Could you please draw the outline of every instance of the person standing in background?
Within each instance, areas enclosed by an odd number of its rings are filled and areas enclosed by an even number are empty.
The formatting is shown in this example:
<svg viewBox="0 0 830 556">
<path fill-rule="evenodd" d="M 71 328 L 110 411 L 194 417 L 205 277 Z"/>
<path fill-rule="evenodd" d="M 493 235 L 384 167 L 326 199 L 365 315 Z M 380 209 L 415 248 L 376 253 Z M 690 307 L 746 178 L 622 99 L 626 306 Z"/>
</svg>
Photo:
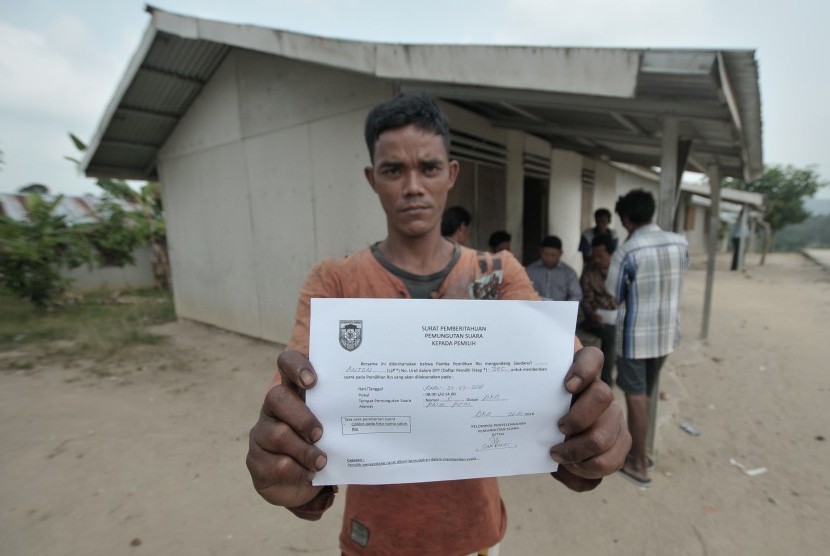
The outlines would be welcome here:
<svg viewBox="0 0 830 556">
<path fill-rule="evenodd" d="M 615 250 L 618 243 L 618 237 L 616 231 L 610 227 L 611 219 L 611 212 L 607 209 L 601 208 L 594 211 L 595 226 L 584 230 L 581 235 L 578 249 L 582 254 L 584 263 L 587 264 L 590 259 L 592 241 L 595 236 L 600 235 L 607 235 L 611 237 L 613 244 Z"/>
<path fill-rule="evenodd" d="M 742 258 L 745 248 L 745 242 L 749 235 L 749 231 L 747 223 L 747 210 L 745 206 L 741 210 L 732 228 L 731 232 L 732 260 L 730 270 L 735 271 L 740 269 L 742 265 Z"/>
<path fill-rule="evenodd" d="M 594 237 L 591 243 L 591 256 L 589 261 L 583 269 L 580 279 L 580 283 L 583 295 L 581 303 L 581 307 L 584 319 L 580 325 L 581 329 L 599 339 L 602 351 L 605 357 L 601 378 L 609 387 L 613 387 L 613 372 L 616 356 L 616 320 L 618 304 L 613 295 L 606 290 L 605 282 L 615 248 L 615 241 L 608 235 L 599 235 Z"/>
<path fill-rule="evenodd" d="M 629 431 L 632 438 L 632 450 L 619 473 L 640 487 L 651 487 L 646 446 L 649 425 L 648 402 L 661 368 L 680 336 L 679 317 L 679 301 L 685 274 L 689 266 L 688 241 L 681 235 L 665 231 L 652 222 L 655 211 L 655 201 L 651 193 L 643 190 L 633 190 L 618 200 L 615 209 L 629 235 L 613 254 L 605 286 L 620 305 L 617 323 L 617 384 L 625 393 Z"/>
</svg>

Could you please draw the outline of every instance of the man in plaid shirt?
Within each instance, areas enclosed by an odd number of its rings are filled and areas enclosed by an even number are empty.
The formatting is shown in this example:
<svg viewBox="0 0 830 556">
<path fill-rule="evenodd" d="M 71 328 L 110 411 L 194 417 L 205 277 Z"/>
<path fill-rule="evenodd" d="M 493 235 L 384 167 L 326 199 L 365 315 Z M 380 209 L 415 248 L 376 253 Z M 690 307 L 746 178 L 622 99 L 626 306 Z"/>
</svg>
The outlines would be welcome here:
<svg viewBox="0 0 830 556">
<path fill-rule="evenodd" d="M 649 192 L 642 190 L 633 190 L 618 200 L 615 209 L 629 235 L 614 253 L 605 286 L 620 304 L 617 326 L 617 384 L 626 395 L 628 425 L 632 438 L 632 449 L 620 474 L 641 487 L 650 487 L 646 449 L 646 440 L 648 429 L 648 399 L 661 367 L 680 336 L 679 321 L 679 301 L 685 273 L 689 266 L 688 243 L 683 236 L 663 230 L 652 221 L 655 211 L 655 200 Z"/>
</svg>

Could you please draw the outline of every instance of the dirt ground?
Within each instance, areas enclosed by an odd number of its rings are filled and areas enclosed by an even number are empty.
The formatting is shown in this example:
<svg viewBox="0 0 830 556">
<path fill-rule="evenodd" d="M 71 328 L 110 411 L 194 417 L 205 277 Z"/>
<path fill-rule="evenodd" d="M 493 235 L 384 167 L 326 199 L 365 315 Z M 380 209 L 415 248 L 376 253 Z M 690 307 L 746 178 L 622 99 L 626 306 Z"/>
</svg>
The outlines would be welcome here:
<svg viewBox="0 0 830 556">
<path fill-rule="evenodd" d="M 690 271 L 683 297 L 684 341 L 664 368 L 654 484 L 642 491 L 619 476 L 610 476 L 594 493 L 572 494 L 546 475 L 508 478 L 501 482 L 510 521 L 502 555 L 561 554 L 619 555 L 826 554 L 830 543 L 830 451 L 828 447 L 830 402 L 830 272 L 797 254 L 773 255 L 763 268 L 751 257 L 746 272 L 728 272 L 726 258 L 719 260 L 709 341 L 699 340 L 705 275 L 701 262 Z M 106 378 L 76 368 L 47 367 L 0 372 L 0 555 L 209 555 L 215 554 L 336 555 L 341 501 L 318 523 L 307 523 L 263 502 L 253 491 L 244 462 L 248 436 L 280 347 L 193 323 L 179 322 L 157 328 L 172 337 L 169 345 L 137 352 L 134 364 L 116 369 Z M 681 422 L 690 422 L 702 432 L 695 438 L 678 427 Z M 765 468 L 764 474 L 746 475 L 732 460 L 748 469 Z"/>
</svg>

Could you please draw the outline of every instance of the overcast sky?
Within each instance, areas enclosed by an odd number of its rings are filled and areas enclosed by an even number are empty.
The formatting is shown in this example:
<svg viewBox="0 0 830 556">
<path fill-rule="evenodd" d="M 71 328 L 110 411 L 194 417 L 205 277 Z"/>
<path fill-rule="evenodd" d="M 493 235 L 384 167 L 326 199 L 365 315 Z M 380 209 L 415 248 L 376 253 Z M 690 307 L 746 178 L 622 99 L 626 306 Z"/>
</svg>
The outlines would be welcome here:
<svg viewBox="0 0 830 556">
<path fill-rule="evenodd" d="M 830 66 L 826 57 L 830 50 L 830 0 L 775 1 L 771 0 L 420 0 L 413 2 L 386 0 L 159 0 L 152 5 L 182 14 L 340 38 L 403 43 L 456 43 L 561 46 L 734 48 L 756 50 L 760 76 L 765 164 L 815 165 L 824 180 L 830 180 L 830 153 L 827 136 L 830 123 Z M 98 192 L 93 180 L 81 177 L 64 155 L 78 156 L 67 135 L 70 130 L 89 142 L 148 22 L 143 0 L 0 0 L 0 148 L 3 152 L 0 192 L 9 193 L 31 182 L 45 183 L 54 191 L 71 194 Z M 824 188 L 818 196 L 830 199 L 830 188 Z"/>
</svg>

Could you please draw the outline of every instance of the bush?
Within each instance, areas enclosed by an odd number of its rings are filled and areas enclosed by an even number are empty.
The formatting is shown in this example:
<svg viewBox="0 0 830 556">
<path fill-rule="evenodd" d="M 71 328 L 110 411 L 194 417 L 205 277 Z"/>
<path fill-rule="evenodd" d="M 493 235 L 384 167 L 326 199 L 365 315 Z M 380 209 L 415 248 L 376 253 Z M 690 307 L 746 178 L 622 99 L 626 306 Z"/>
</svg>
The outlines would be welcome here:
<svg viewBox="0 0 830 556">
<path fill-rule="evenodd" d="M 32 194 L 27 197 L 29 222 L 16 222 L 6 217 L 0 217 L 0 284 L 15 295 L 28 300 L 41 308 L 52 304 L 69 284 L 60 274 L 60 268 L 75 268 L 92 261 L 92 248 L 86 237 L 67 224 L 64 217 L 51 213 L 60 201 L 60 197 L 51 202 L 44 201 L 39 195 Z"/>
</svg>

